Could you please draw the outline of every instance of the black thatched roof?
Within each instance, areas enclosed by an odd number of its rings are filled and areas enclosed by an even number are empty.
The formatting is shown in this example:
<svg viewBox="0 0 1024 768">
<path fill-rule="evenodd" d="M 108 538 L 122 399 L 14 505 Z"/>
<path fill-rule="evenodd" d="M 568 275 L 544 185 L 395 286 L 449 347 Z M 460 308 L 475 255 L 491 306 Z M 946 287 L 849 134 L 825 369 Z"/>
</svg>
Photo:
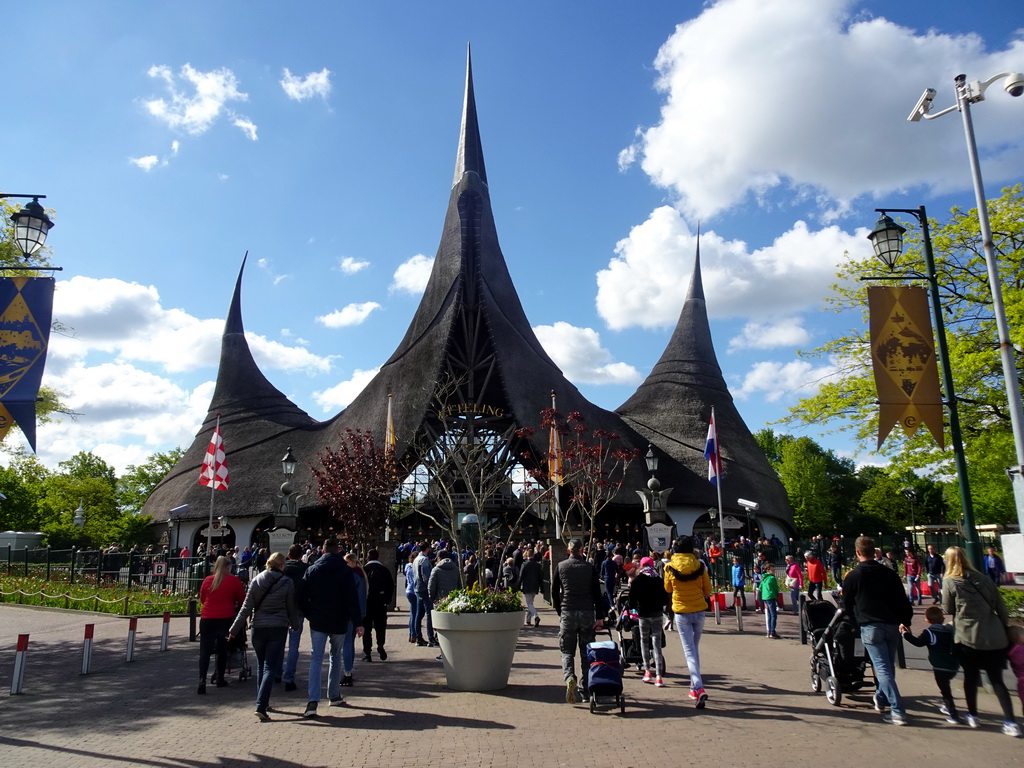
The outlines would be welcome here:
<svg viewBox="0 0 1024 768">
<path fill-rule="evenodd" d="M 678 480 L 672 475 L 673 469 L 658 473 L 663 485 L 677 487 L 671 501 L 711 507 L 717 505 L 717 490 L 707 480 L 707 464 L 704 451 L 711 411 L 714 407 L 718 441 L 723 461 L 722 502 L 727 510 L 742 511 L 735 499 L 742 498 L 758 502 L 762 514 L 792 523 L 792 510 L 781 482 L 735 407 L 718 363 L 712 340 L 702 282 L 699 243 L 691 282 L 677 325 L 665 351 L 647 378 L 630 398 L 616 410 L 629 424 L 676 460 L 677 464 L 701 476 L 702 482 L 679 493 Z"/>
</svg>

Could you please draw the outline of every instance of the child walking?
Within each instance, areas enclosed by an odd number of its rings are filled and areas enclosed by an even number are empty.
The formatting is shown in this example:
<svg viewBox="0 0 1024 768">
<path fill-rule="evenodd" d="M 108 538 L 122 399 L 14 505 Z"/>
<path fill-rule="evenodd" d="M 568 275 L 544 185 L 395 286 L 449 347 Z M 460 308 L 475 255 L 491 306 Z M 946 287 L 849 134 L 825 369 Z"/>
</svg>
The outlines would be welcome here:
<svg viewBox="0 0 1024 768">
<path fill-rule="evenodd" d="M 916 638 L 906 625 L 900 625 L 899 629 L 904 640 L 917 647 L 927 647 L 929 661 L 933 669 L 934 678 L 943 700 L 943 706 L 939 710 L 945 715 L 947 724 L 954 725 L 959 723 L 958 714 L 950 685 L 957 673 L 960 666 L 953 649 L 954 630 L 952 625 L 944 624 L 944 612 L 940 606 L 930 606 L 925 612 L 925 617 L 929 624 Z"/>
<path fill-rule="evenodd" d="M 760 595 L 761 573 L 761 564 L 756 560 L 752 567 L 752 574 L 751 578 L 754 595 L 754 611 L 760 614 L 763 610 L 763 602 Z"/>
<path fill-rule="evenodd" d="M 781 638 L 776 631 L 778 608 L 779 585 L 773 571 L 773 567 L 771 561 L 766 561 L 762 566 L 763 573 L 761 575 L 759 594 L 765 610 L 766 625 L 768 638 L 777 639 Z"/>
<path fill-rule="evenodd" d="M 739 557 L 734 557 L 732 569 L 732 585 L 734 589 L 733 598 L 733 604 L 736 605 L 736 599 L 742 597 L 742 606 L 743 610 L 747 610 L 747 603 L 745 589 L 745 573 Z"/>
</svg>

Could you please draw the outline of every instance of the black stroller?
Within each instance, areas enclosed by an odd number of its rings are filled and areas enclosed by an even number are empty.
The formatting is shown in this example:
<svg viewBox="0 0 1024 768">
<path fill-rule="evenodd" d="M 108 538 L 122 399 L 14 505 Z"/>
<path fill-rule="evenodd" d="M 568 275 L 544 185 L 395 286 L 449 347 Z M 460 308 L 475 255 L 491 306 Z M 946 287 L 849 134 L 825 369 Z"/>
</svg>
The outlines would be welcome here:
<svg viewBox="0 0 1024 768">
<path fill-rule="evenodd" d="M 644 669 L 639 624 L 639 617 L 635 609 L 630 608 L 628 602 L 629 593 L 627 589 L 620 591 L 616 600 L 615 613 L 615 627 L 618 635 L 621 652 L 621 662 L 624 669 L 636 665 L 637 672 L 642 673 Z"/>
<path fill-rule="evenodd" d="M 247 652 L 248 647 L 246 631 L 243 629 L 238 635 L 229 640 L 228 645 L 228 652 L 227 675 L 233 674 L 236 669 L 238 670 L 238 677 L 239 681 L 246 681 L 252 674 Z"/>
<path fill-rule="evenodd" d="M 625 700 L 623 694 L 622 667 L 618 644 L 612 641 L 597 641 L 588 644 L 586 648 L 588 666 L 588 688 L 590 700 L 590 712 L 596 712 L 602 698 L 611 698 L 618 707 L 621 713 L 625 714 Z"/>
<path fill-rule="evenodd" d="M 821 692 L 823 685 L 828 703 L 838 707 L 844 693 L 853 693 L 874 684 L 867 679 L 868 659 L 866 653 L 857 654 L 856 648 L 859 631 L 850 617 L 843 609 L 827 601 L 809 600 L 804 603 L 802 619 L 809 636 L 812 649 L 810 661 L 811 669 L 811 687 L 814 692 Z"/>
</svg>

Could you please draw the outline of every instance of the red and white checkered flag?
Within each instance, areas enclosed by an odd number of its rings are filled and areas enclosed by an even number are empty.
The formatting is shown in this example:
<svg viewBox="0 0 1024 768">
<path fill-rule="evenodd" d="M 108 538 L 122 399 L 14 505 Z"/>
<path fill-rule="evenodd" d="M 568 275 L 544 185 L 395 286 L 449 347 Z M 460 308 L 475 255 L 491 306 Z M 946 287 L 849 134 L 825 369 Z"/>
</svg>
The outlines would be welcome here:
<svg viewBox="0 0 1024 768">
<path fill-rule="evenodd" d="M 211 440 L 204 458 L 201 472 L 198 483 L 205 486 L 212 486 L 213 490 L 227 490 L 229 478 L 223 439 L 217 422 Z"/>
</svg>

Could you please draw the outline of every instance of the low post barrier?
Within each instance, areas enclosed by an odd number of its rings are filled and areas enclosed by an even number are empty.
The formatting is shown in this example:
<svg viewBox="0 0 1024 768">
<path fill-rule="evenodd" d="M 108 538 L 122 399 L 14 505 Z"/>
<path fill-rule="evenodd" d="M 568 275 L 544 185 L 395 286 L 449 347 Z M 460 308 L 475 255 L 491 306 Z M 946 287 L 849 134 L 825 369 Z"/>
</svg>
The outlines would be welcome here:
<svg viewBox="0 0 1024 768">
<path fill-rule="evenodd" d="M 86 624 L 84 632 L 82 667 L 81 675 L 90 674 L 92 661 L 92 650 L 95 624 Z"/>
<path fill-rule="evenodd" d="M 17 643 L 14 670 L 12 678 L 10 695 L 18 695 L 22 693 L 23 679 L 26 663 L 27 652 L 29 640 L 29 634 L 19 634 Z"/>
<path fill-rule="evenodd" d="M 169 632 L 171 613 L 169 612 L 164 612 L 163 616 L 161 640 L 160 647 L 160 651 L 167 651 L 169 642 Z"/>
<path fill-rule="evenodd" d="M 723 593 L 717 592 L 712 595 L 713 605 L 716 625 L 721 625 L 722 598 L 724 597 Z"/>
<path fill-rule="evenodd" d="M 197 642 L 197 603 L 194 598 L 190 598 L 188 604 L 189 630 L 189 642 Z"/>
<path fill-rule="evenodd" d="M 137 631 L 138 617 L 132 617 L 129 621 L 129 627 L 125 662 L 134 662 L 134 654 L 135 640 Z"/>
</svg>

